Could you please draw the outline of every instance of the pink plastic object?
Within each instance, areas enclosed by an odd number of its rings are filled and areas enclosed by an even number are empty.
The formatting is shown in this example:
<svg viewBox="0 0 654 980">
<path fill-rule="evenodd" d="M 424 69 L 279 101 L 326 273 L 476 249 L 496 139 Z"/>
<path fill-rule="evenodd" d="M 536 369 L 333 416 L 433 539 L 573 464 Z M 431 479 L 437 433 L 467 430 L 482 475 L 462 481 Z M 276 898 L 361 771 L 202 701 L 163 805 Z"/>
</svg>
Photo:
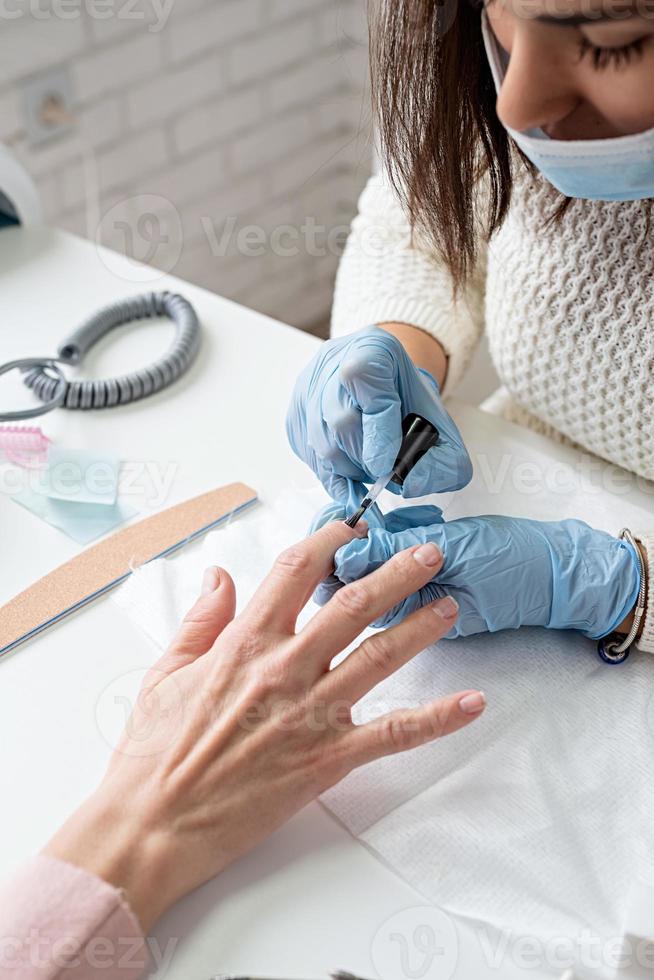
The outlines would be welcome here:
<svg viewBox="0 0 654 980">
<path fill-rule="evenodd" d="M 0 425 L 0 450 L 11 463 L 26 468 L 35 468 L 45 464 L 50 441 L 38 427 L 7 425 Z"/>
</svg>

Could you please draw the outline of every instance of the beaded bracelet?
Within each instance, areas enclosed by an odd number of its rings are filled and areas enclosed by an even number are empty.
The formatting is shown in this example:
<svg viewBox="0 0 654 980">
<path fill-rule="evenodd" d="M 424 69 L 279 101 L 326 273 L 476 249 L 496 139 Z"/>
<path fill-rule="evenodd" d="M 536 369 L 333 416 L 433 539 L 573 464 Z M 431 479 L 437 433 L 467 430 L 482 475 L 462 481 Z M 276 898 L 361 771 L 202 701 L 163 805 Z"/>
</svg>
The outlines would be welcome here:
<svg viewBox="0 0 654 980">
<path fill-rule="evenodd" d="M 606 637 L 599 640 L 598 647 L 598 652 L 601 659 L 608 664 L 615 665 L 623 663 L 629 655 L 631 647 L 637 638 L 641 622 L 646 610 L 647 580 L 644 560 L 635 538 L 629 529 L 625 528 L 620 532 L 619 538 L 626 541 L 633 547 L 638 561 L 640 577 L 640 585 L 633 623 L 631 629 L 626 637 L 615 632 Z"/>
</svg>

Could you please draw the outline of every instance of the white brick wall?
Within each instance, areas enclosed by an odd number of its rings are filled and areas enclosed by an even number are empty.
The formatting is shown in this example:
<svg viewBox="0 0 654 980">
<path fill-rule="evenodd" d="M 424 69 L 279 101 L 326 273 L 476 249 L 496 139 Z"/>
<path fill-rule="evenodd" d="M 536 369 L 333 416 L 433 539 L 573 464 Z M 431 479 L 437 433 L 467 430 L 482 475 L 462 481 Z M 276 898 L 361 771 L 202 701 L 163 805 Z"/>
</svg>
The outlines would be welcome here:
<svg viewBox="0 0 654 980">
<path fill-rule="evenodd" d="M 22 1 L 21 15 L 1 25 L 4 52 L 0 69 L 0 135 L 34 175 L 50 222 L 149 260 L 188 279 L 298 325 L 310 328 L 327 320 L 339 249 L 324 247 L 329 231 L 348 226 L 370 167 L 365 18 L 365 0 L 64 0 Z M 68 68 L 74 92 L 76 127 L 70 135 L 41 146 L 29 146 L 22 111 L 22 83 L 52 66 Z M 310 227 L 313 239 L 300 230 Z M 261 237 L 263 247 L 250 246 Z"/>
</svg>

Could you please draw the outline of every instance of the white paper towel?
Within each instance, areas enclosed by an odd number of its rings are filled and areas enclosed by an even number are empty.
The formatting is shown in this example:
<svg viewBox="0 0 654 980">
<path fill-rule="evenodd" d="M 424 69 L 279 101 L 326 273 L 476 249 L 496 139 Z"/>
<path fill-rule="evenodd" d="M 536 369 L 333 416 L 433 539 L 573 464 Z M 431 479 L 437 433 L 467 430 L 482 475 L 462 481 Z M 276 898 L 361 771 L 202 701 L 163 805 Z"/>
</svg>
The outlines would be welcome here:
<svg viewBox="0 0 654 980">
<path fill-rule="evenodd" d="M 305 537 L 313 516 L 329 499 L 321 489 L 304 491 L 294 491 L 275 500 L 261 503 L 230 521 L 170 558 L 158 560 L 141 567 L 119 588 L 112 593 L 113 599 L 162 651 L 166 648 L 174 636 L 183 617 L 199 596 L 203 572 L 210 565 L 221 565 L 229 571 L 236 583 L 237 599 L 237 614 L 244 607 L 279 553 L 291 543 Z M 312 603 L 303 614 L 303 622 L 317 609 Z"/>
<path fill-rule="evenodd" d="M 483 717 L 461 733 L 407 755 L 383 760 L 353 774 L 323 798 L 326 806 L 369 848 L 428 898 L 445 909 L 540 939 L 575 936 L 584 928 L 599 939 L 620 938 L 628 891 L 639 872 L 649 866 L 654 844 L 654 658 L 634 654 L 623 668 L 601 665 L 592 642 L 571 634 L 531 629 L 441 643 L 427 650 L 371 694 L 358 708 L 358 721 L 401 705 L 414 705 L 455 690 L 476 687 L 486 690 L 489 705 Z M 319 491 L 302 494 L 295 492 L 210 534 L 202 544 L 178 556 L 146 566 L 115 593 L 115 599 L 160 647 L 165 646 L 199 589 L 203 569 L 210 563 L 222 564 L 234 574 L 241 607 L 279 550 L 305 534 L 311 515 L 324 498 Z M 502 492 L 479 477 L 469 489 L 440 501 L 449 519 L 467 513 L 511 513 L 548 519 L 576 516 L 616 533 L 622 522 L 641 527 L 646 516 L 621 502 L 617 519 L 615 501 L 603 494 L 515 490 L 515 481 L 505 481 Z"/>
</svg>

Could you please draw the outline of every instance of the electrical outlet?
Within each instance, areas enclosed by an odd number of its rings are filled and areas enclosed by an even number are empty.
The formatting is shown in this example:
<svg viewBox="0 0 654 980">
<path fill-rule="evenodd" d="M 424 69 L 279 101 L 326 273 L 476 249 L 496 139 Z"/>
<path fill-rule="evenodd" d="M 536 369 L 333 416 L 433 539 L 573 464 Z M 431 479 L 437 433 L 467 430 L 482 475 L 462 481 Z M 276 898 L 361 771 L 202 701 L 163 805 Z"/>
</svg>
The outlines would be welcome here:
<svg viewBox="0 0 654 980">
<path fill-rule="evenodd" d="M 44 72 L 25 81 L 22 87 L 23 105 L 25 116 L 25 125 L 30 146 L 38 146 L 56 139 L 70 132 L 74 124 L 72 88 L 70 76 L 66 68 L 61 67 Z"/>
</svg>

